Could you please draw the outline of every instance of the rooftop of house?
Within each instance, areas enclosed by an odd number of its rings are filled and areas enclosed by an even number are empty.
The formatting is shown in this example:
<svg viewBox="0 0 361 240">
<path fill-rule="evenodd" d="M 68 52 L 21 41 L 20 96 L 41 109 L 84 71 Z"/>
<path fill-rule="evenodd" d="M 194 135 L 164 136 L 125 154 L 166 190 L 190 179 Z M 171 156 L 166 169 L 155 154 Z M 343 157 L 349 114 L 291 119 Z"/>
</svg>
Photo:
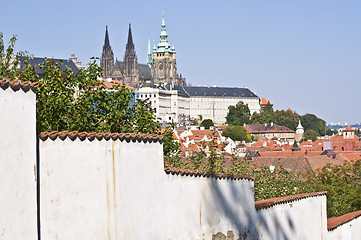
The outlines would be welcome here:
<svg viewBox="0 0 361 240">
<path fill-rule="evenodd" d="M 188 96 L 193 96 L 220 97 L 237 97 L 258 98 L 258 96 L 247 88 L 243 88 L 217 87 L 208 87 L 192 86 L 188 86 L 172 85 L 168 84 L 164 86 L 167 90 L 171 89 L 176 90 L 181 94 Z"/>
<path fill-rule="evenodd" d="M 248 133 L 258 134 L 265 133 L 293 133 L 296 132 L 284 126 L 280 126 L 276 124 L 272 123 L 270 124 L 246 124 L 244 127 Z"/>
<path fill-rule="evenodd" d="M 261 98 L 260 106 L 261 105 L 272 105 L 272 106 L 274 105 L 270 103 L 269 100 L 268 100 L 265 98 Z"/>
<path fill-rule="evenodd" d="M 63 71 L 64 70 L 67 68 L 68 68 L 75 73 L 77 73 L 79 69 L 72 60 L 64 59 L 48 58 L 51 59 L 55 62 L 53 63 L 59 63 L 61 64 L 60 67 Z M 41 74 L 44 72 L 40 69 L 40 65 L 47 59 L 44 57 L 30 57 L 28 58 L 30 66 L 36 66 L 35 70 L 36 74 L 42 75 Z M 20 57 L 20 71 L 23 70 L 25 57 Z"/>
</svg>

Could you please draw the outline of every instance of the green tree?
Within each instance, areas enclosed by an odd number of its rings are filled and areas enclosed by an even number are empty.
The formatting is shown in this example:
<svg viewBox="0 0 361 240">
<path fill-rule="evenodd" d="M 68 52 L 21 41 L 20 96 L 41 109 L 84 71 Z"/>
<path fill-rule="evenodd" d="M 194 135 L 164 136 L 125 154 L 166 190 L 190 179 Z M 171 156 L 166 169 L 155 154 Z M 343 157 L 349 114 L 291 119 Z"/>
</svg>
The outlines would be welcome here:
<svg viewBox="0 0 361 240">
<path fill-rule="evenodd" d="M 250 123 L 250 119 L 251 115 L 250 116 L 250 111 L 247 104 L 245 104 L 241 101 L 234 106 L 229 106 L 228 109 L 228 113 L 226 117 L 226 123 L 230 125 L 243 125 L 245 122 L 246 124 Z"/>
<path fill-rule="evenodd" d="M 306 176 L 307 192 L 321 191 L 327 191 L 327 217 L 336 217 L 354 211 L 361 210 L 361 200 L 360 196 L 361 188 L 361 160 L 359 160 L 354 163 L 352 163 L 345 161 L 343 165 L 333 165 L 329 164 L 324 167 L 313 172 L 309 172 Z"/>
<path fill-rule="evenodd" d="M 310 140 L 315 141 L 317 140 L 317 136 L 318 136 L 316 132 L 313 129 L 309 129 L 305 131 L 303 136 L 304 140 Z"/>
<path fill-rule="evenodd" d="M 222 135 L 226 137 L 230 137 L 233 141 L 243 141 L 250 142 L 251 140 L 247 134 L 247 133 L 244 127 L 238 125 L 236 126 L 229 125 L 223 130 Z"/>
<path fill-rule="evenodd" d="M 204 129 L 208 129 L 212 126 L 214 126 L 214 124 L 212 120 L 210 119 L 204 119 L 200 125 L 200 126 L 206 128 Z"/>
<path fill-rule="evenodd" d="M 314 130 L 317 134 L 319 136 L 324 136 L 326 133 L 326 129 L 327 129 L 325 121 L 312 114 L 307 113 L 307 114 L 304 115 L 300 117 L 302 125 L 303 126 L 305 131 L 310 129 Z"/>
<path fill-rule="evenodd" d="M 3 33 L 0 32 L 0 79 L 8 78 L 12 80 L 13 80 L 17 77 L 18 73 L 17 68 L 19 61 L 19 57 L 15 57 L 21 53 L 14 53 L 14 48 L 16 40 L 16 37 L 14 36 L 10 39 L 8 47 L 6 49 L 3 37 Z"/>
<path fill-rule="evenodd" d="M 253 124 L 259 124 L 275 122 L 276 121 L 275 114 L 274 112 L 269 112 L 263 111 L 265 112 L 256 113 L 258 112 L 253 113 L 252 117 L 250 122 Z"/>
</svg>

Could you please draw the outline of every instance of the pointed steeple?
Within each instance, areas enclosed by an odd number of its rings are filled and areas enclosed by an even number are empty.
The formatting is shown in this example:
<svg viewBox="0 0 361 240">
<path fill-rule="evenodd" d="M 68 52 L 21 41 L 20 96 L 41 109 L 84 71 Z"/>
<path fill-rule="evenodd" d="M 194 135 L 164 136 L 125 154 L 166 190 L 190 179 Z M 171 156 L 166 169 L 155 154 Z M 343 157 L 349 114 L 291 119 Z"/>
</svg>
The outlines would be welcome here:
<svg viewBox="0 0 361 240">
<path fill-rule="evenodd" d="M 129 48 L 129 47 L 134 48 L 134 46 L 132 36 L 131 28 L 131 24 L 129 22 L 129 28 L 128 37 L 128 41 L 126 47 Z"/>
<path fill-rule="evenodd" d="M 123 76 L 125 83 L 132 86 L 136 86 L 140 83 L 138 83 L 139 78 L 138 63 L 134 45 L 132 37 L 131 26 L 129 23 L 128 41 L 126 45 L 126 49 L 124 57 L 123 66 Z"/>
<path fill-rule="evenodd" d="M 105 36 L 104 47 L 110 47 L 109 37 L 108 34 L 108 29 L 106 24 L 106 31 Z"/>
<path fill-rule="evenodd" d="M 107 25 L 106 27 L 105 38 L 103 48 L 102 55 L 100 63 L 100 67 L 103 68 L 103 77 L 112 77 L 113 72 L 114 68 L 114 56 L 113 52 L 111 48 L 109 38 Z"/>
<path fill-rule="evenodd" d="M 157 52 L 161 53 L 168 52 L 172 52 L 172 50 L 167 38 L 166 26 L 164 17 L 164 13 L 162 13 L 162 22 L 161 26 L 160 41 L 157 46 Z"/>
<path fill-rule="evenodd" d="M 152 65 L 152 53 L 150 41 L 150 39 L 148 36 L 148 44 L 147 59 L 147 64 L 151 69 Z"/>
</svg>

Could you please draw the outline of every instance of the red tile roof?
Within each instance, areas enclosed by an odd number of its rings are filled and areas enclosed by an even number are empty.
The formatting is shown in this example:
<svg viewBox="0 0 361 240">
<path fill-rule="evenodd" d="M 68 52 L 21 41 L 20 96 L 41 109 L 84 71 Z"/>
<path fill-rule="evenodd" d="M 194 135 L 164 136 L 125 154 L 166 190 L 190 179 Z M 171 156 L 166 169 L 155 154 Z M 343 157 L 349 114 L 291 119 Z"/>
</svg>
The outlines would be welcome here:
<svg viewBox="0 0 361 240">
<path fill-rule="evenodd" d="M 345 132 L 354 132 L 354 130 L 349 126 L 348 126 L 342 131 Z"/>
<path fill-rule="evenodd" d="M 17 91 L 21 89 L 25 92 L 27 92 L 30 90 L 32 90 L 35 94 L 36 90 L 36 89 L 39 84 L 38 82 L 34 83 L 28 81 L 24 82 L 17 80 L 11 81 L 7 79 L 4 79 L 0 80 L 0 87 L 5 90 L 6 89 L 9 87 L 14 91 Z"/>
<path fill-rule="evenodd" d="M 271 207 L 280 204 L 282 204 L 291 202 L 306 198 L 314 197 L 324 195 L 328 192 L 324 191 L 322 192 L 317 192 L 300 194 L 287 196 L 280 197 L 263 200 L 257 201 L 255 203 L 256 210 L 258 210 Z"/>
<path fill-rule="evenodd" d="M 338 217 L 329 218 L 327 221 L 327 227 L 328 231 L 329 231 L 333 230 L 339 226 L 344 224 L 348 222 L 361 216 L 361 210 L 359 211 L 357 211 L 349 213 L 346 214 Z"/>
<path fill-rule="evenodd" d="M 274 105 L 270 103 L 269 100 L 265 99 L 266 98 L 261 98 L 261 103 L 259 104 L 264 105 L 265 105 L 269 104 L 273 106 Z"/>
<path fill-rule="evenodd" d="M 163 136 L 155 134 L 150 134 L 128 133 L 106 133 L 100 132 L 101 133 L 90 132 L 92 133 L 72 131 L 74 132 L 63 131 L 59 132 L 54 131 L 52 132 L 41 132 L 38 137 L 43 141 L 47 140 L 49 137 L 52 141 L 59 137 L 60 140 L 65 140 L 67 137 L 73 141 L 78 137 L 82 142 L 86 139 L 92 142 L 95 138 L 99 141 L 103 139 L 108 140 L 110 139 L 123 141 L 125 140 L 128 142 L 132 141 L 135 142 L 135 141 L 142 142 L 140 141 L 147 142 L 162 142 Z"/>
<path fill-rule="evenodd" d="M 186 169 L 169 167 L 165 167 L 164 170 L 167 174 L 186 176 L 203 177 L 209 177 L 221 179 L 239 180 L 244 179 L 249 180 L 253 180 L 253 176 L 241 175 L 233 174 L 219 173 L 215 173 L 197 170 Z"/>
</svg>

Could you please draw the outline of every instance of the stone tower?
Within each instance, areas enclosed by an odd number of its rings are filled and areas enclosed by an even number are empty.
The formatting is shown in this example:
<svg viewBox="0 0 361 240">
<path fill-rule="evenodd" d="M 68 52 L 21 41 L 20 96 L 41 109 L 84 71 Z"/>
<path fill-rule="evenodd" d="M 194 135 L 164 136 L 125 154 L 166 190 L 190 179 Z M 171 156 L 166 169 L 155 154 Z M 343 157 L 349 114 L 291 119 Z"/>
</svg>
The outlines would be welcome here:
<svg viewBox="0 0 361 240">
<path fill-rule="evenodd" d="M 114 55 L 110 45 L 109 39 L 107 25 L 106 27 L 105 40 L 104 42 L 102 55 L 100 63 L 100 67 L 104 69 L 103 72 L 103 77 L 108 78 L 112 77 L 113 72 L 114 68 Z"/>
<path fill-rule="evenodd" d="M 131 27 L 130 23 L 129 25 L 128 40 L 126 46 L 126 50 L 124 58 L 123 78 L 125 83 L 128 85 L 136 86 L 139 85 L 139 78 L 138 63 L 134 45 L 132 37 Z"/>
<path fill-rule="evenodd" d="M 153 48 L 153 59 L 152 70 L 153 82 L 158 84 L 161 83 L 172 83 L 178 85 L 183 85 L 181 80 L 177 74 L 176 55 L 175 48 L 170 46 L 167 37 L 166 26 L 163 14 L 162 22 L 161 26 L 160 41 L 157 46 Z"/>
</svg>

